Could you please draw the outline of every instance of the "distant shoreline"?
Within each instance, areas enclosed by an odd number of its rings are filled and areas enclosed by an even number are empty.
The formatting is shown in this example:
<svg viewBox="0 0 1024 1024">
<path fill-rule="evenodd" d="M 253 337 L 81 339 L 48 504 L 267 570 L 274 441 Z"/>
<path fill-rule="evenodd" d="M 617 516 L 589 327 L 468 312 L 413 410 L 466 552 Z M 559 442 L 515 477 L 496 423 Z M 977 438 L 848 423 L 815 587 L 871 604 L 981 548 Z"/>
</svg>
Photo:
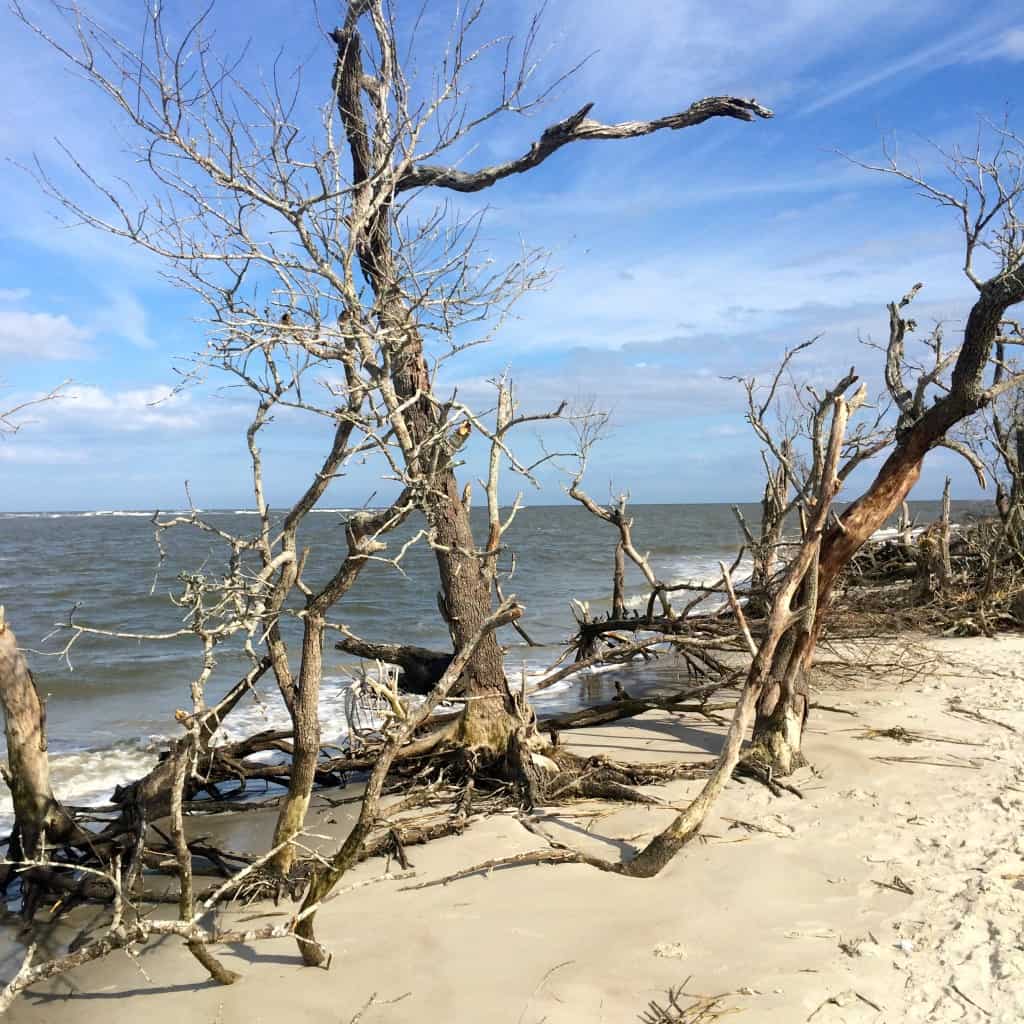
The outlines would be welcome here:
<svg viewBox="0 0 1024 1024">
<path fill-rule="evenodd" d="M 155 514 L 166 515 L 187 515 L 193 511 L 199 514 L 230 515 L 257 515 L 257 509 L 224 507 L 220 508 L 196 509 L 150 508 L 140 509 L 51 509 L 16 511 L 0 511 L 0 519 L 16 518 L 73 517 L 88 518 L 151 517 Z M 703 507 L 757 507 L 761 502 L 756 499 L 741 501 L 640 502 L 630 502 L 630 508 L 674 508 Z M 349 514 L 362 510 L 373 511 L 377 506 L 353 507 L 319 507 L 312 509 L 312 513 Z M 578 507 L 575 502 L 530 503 L 522 505 L 523 509 L 561 509 Z M 968 505 L 986 505 L 994 508 L 994 500 L 988 497 L 972 498 L 952 498 L 953 507 Z M 914 498 L 907 503 L 911 506 L 940 503 L 941 496 L 931 498 Z M 271 511 L 277 509 L 284 510 L 286 506 L 271 504 Z M 849 502 L 836 501 L 836 507 L 845 507 Z M 485 505 L 474 505 L 474 510 L 484 511 Z"/>
</svg>

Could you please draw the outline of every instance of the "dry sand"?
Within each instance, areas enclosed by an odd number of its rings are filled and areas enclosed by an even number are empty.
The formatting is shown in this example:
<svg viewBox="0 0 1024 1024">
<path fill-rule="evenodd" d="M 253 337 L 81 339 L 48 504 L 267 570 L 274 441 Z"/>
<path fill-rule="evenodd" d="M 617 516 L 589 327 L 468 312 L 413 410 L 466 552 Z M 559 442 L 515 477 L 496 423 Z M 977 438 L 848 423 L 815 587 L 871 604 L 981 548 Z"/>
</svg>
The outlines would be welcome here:
<svg viewBox="0 0 1024 1024">
<path fill-rule="evenodd" d="M 806 796 L 775 799 L 758 784 L 731 785 L 716 808 L 705 839 L 688 848 L 657 879 L 630 880 L 578 865 L 517 867 L 411 893 L 392 880 L 344 894 L 320 913 L 319 932 L 335 953 L 330 972 L 299 968 L 291 941 L 227 951 L 223 959 L 245 977 L 231 989 L 197 982 L 198 966 L 175 940 L 144 951 L 136 963 L 123 954 L 32 990 L 9 1011 L 15 1022 L 133 1021 L 249 1024 L 303 1020 L 347 1024 L 375 993 L 361 1024 L 444 1021 L 507 1024 L 633 1022 L 649 1001 L 688 978 L 691 993 L 731 993 L 725 1003 L 742 1010 L 736 1019 L 764 1024 L 859 1022 L 1024 1022 L 1024 639 L 934 641 L 947 665 L 903 686 L 869 671 L 851 687 L 819 693 L 820 702 L 857 711 L 858 717 L 817 711 L 804 747 L 813 765 L 793 778 Z M 569 741 L 582 752 L 612 751 L 626 759 L 671 759 L 716 749 L 717 736 L 690 720 L 654 712 L 632 721 L 577 733 Z M 669 810 L 585 805 L 570 807 L 543 822 L 552 835 L 613 859 L 648 839 L 673 813 Z M 467 834 L 411 851 L 418 882 L 541 845 L 510 815 L 475 823 Z M 863 736 L 864 729 L 896 726 L 934 737 L 918 744 Z M 950 714 L 950 697 L 1018 731 Z M 678 804 L 696 785 L 681 783 L 649 791 Z M 362 865 L 350 880 L 379 875 L 385 867 L 378 861 Z M 933 763 L 882 761 L 881 757 L 916 758 Z M 320 809 L 318 827 L 337 813 Z M 273 907 L 242 914 L 250 922 Z"/>
</svg>

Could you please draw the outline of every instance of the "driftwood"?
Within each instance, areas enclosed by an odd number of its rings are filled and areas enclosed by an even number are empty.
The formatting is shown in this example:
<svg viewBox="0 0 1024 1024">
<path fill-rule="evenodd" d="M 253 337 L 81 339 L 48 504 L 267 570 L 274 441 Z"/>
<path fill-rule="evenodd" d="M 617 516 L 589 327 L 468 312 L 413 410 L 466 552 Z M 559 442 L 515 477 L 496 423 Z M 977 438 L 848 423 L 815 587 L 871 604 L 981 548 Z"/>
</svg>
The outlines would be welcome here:
<svg viewBox="0 0 1024 1024">
<path fill-rule="evenodd" d="M 380 661 L 401 668 L 398 684 L 403 691 L 420 695 L 427 695 L 449 667 L 454 656 L 452 653 L 436 651 L 412 645 L 370 642 L 352 637 L 347 637 L 335 643 L 335 648 L 365 660 Z M 457 685 L 453 691 L 453 696 L 461 692 L 461 687 Z"/>
<path fill-rule="evenodd" d="M 706 702 L 707 697 L 723 688 L 724 683 L 715 683 L 704 686 L 688 689 L 669 697 L 625 698 L 567 713 L 541 718 L 538 724 L 540 730 L 548 733 L 572 729 L 585 728 L 636 716 L 652 710 L 667 710 L 679 713 L 689 712 L 705 716 L 734 707 L 734 702 L 710 704 Z M 696 698 L 696 703 L 685 703 Z"/>
<path fill-rule="evenodd" d="M 795 630 L 798 640 L 794 655 L 795 671 L 802 669 L 802 660 L 814 631 L 817 606 L 815 588 L 805 591 L 805 580 L 815 581 L 821 546 L 833 500 L 840 484 L 836 474 L 851 409 L 864 399 L 860 391 L 848 402 L 840 395 L 834 396 L 832 421 L 813 504 L 802 541 L 773 596 L 764 636 L 756 644 L 748 627 L 742 607 L 733 590 L 729 571 L 723 568 L 724 581 L 731 608 L 753 659 L 743 684 L 720 753 L 702 789 L 680 814 L 629 861 L 614 862 L 590 855 L 545 837 L 549 848 L 508 859 L 493 860 L 440 881 L 446 883 L 484 869 L 520 863 L 583 863 L 605 871 L 633 877 L 651 877 L 659 873 L 701 830 L 708 813 L 727 782 L 740 767 L 742 747 L 755 715 L 758 701 L 768 683 L 776 651 L 786 635 Z M 742 771 L 772 784 L 771 768 L 751 757 Z"/>
</svg>

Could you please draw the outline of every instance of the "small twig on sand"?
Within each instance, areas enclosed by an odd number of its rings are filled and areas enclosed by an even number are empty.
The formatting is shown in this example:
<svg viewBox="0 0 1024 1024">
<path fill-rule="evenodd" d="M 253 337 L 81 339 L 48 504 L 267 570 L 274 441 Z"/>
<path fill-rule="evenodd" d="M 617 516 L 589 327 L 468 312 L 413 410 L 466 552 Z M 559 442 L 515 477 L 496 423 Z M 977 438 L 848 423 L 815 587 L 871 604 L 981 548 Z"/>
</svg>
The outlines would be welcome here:
<svg viewBox="0 0 1024 1024">
<path fill-rule="evenodd" d="M 365 1012 L 372 1006 L 377 1004 L 377 993 L 374 992 L 350 1020 L 349 1024 L 357 1024 L 362 1018 Z M 411 995 L 411 992 L 407 992 L 391 1000 L 385 1001 L 378 1005 L 394 1005 Z"/>
<path fill-rule="evenodd" d="M 873 879 L 873 884 L 881 888 L 889 889 L 911 896 L 915 895 L 915 890 L 897 875 L 894 875 L 891 882 L 881 882 Z"/>
<path fill-rule="evenodd" d="M 946 768 L 960 768 L 978 770 L 982 767 L 978 759 L 963 759 L 952 756 L 943 757 L 939 754 L 940 759 L 924 757 L 876 756 L 871 759 L 886 763 L 895 763 L 918 764 Z"/>
<path fill-rule="evenodd" d="M 882 1012 L 882 1007 L 870 999 L 859 992 L 854 992 L 855 996 L 860 1000 L 878 1012 Z"/>
<path fill-rule="evenodd" d="M 988 744 L 951 737 L 947 737 L 932 733 L 906 729 L 901 726 L 895 726 L 887 729 L 881 729 L 866 727 L 859 733 L 858 738 L 865 739 L 874 739 L 885 738 L 908 744 L 918 742 L 930 742 L 972 746 L 984 746 Z"/>
<path fill-rule="evenodd" d="M 769 835 L 779 838 L 790 838 L 789 834 L 752 822 L 723 816 L 722 820 L 728 822 L 731 829 L 742 829 L 748 832 L 755 832 Z"/>
<path fill-rule="evenodd" d="M 991 1017 L 992 1013 L 980 1005 L 968 996 L 960 989 L 956 983 L 951 982 L 950 987 L 952 991 L 969 1004 L 977 1009 L 987 1017 Z"/>
<path fill-rule="evenodd" d="M 581 858 L 572 851 L 552 848 L 532 851 L 513 856 L 489 860 L 466 869 L 461 870 L 440 878 L 402 887 L 401 891 L 413 891 L 440 885 L 445 885 L 478 874 L 488 876 L 494 869 L 524 865 L 579 862 Z"/>
<path fill-rule="evenodd" d="M 810 1021 L 828 1005 L 834 1005 L 840 1007 L 848 1006 L 856 999 L 871 1007 L 877 1012 L 882 1012 L 882 1007 L 861 993 L 851 989 L 826 998 L 808 1017 L 806 1021 Z"/>
<path fill-rule="evenodd" d="M 568 960 L 555 965 L 548 970 L 543 976 L 531 994 L 518 1019 L 519 1024 L 523 1021 L 529 1008 L 530 1003 L 538 994 L 552 975 L 559 970 L 575 963 L 575 960 Z"/>
<path fill-rule="evenodd" d="M 964 706 L 958 697 L 953 697 L 948 700 L 947 710 L 949 714 L 1000 727 L 1014 733 L 1018 732 L 1016 727 L 1008 723 L 987 716 L 977 711 Z"/>
<path fill-rule="evenodd" d="M 729 993 L 712 996 L 697 996 L 684 992 L 691 979 L 689 977 L 684 983 L 676 988 L 670 988 L 666 994 L 668 1005 L 664 1006 L 652 999 L 648 1004 L 648 1008 L 639 1015 L 640 1024 L 709 1024 L 724 1017 L 741 1011 L 737 1008 L 727 1006 L 723 1003 Z M 684 1007 L 679 1003 L 682 997 L 695 1001 Z"/>
<path fill-rule="evenodd" d="M 854 717 L 858 717 L 858 712 L 848 709 L 835 706 L 817 703 L 812 703 L 808 706 L 810 710 L 823 711 L 838 714 L 846 715 Z"/>
</svg>

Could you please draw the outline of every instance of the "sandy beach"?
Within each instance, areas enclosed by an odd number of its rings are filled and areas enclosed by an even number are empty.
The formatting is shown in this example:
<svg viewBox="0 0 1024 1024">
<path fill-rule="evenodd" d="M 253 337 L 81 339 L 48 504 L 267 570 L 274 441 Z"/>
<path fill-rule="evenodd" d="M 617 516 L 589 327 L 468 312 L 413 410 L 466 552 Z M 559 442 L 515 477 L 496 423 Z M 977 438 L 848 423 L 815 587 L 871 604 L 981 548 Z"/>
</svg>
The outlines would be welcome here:
<svg viewBox="0 0 1024 1024">
<path fill-rule="evenodd" d="M 466 834 L 410 850 L 416 878 L 385 881 L 339 895 L 319 915 L 319 932 L 335 954 L 330 971 L 301 968 L 291 940 L 225 951 L 225 962 L 245 977 L 230 989 L 209 984 L 177 940 L 146 948 L 136 960 L 119 955 L 30 990 L 10 1011 L 12 1021 L 204 1021 L 232 1024 L 308 1020 L 381 1024 L 439 1020 L 547 1024 L 635 1021 L 648 1003 L 684 981 L 693 995 L 726 995 L 721 1004 L 756 1022 L 1017 1022 L 1024 1018 L 1024 638 L 929 641 L 939 660 L 914 682 L 899 684 L 871 673 L 819 690 L 816 699 L 835 710 L 816 710 L 805 746 L 811 764 L 792 779 L 805 795 L 774 798 L 762 785 L 730 785 L 703 836 L 653 880 L 627 879 L 580 865 L 521 866 L 412 891 L 407 887 L 542 845 L 509 814 L 476 821 Z M 565 735 L 576 750 L 638 760 L 673 759 L 715 751 L 717 735 L 691 718 L 656 712 L 616 724 Z M 619 857 L 662 827 L 672 810 L 585 803 L 539 814 L 549 835 L 606 857 Z M 326 835 L 344 826 L 337 812 L 321 805 L 309 827 Z M 682 803 L 697 783 L 685 782 L 648 790 L 671 803 Z M 285 910 L 267 905 L 241 910 L 235 919 L 262 922 Z M 865 733 L 895 727 L 929 738 L 914 743 Z M 380 876 L 386 865 L 379 859 L 360 865 L 350 882 Z M 957 714 L 951 701 L 990 720 Z"/>
</svg>

